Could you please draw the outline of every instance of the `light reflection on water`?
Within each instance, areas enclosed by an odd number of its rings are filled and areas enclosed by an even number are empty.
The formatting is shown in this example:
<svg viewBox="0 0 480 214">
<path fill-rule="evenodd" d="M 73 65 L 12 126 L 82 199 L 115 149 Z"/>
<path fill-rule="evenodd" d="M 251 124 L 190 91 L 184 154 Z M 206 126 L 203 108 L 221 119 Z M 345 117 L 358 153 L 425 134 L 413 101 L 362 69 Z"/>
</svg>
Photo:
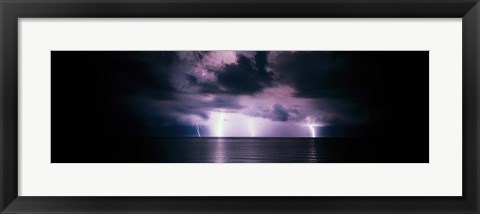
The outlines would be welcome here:
<svg viewBox="0 0 480 214">
<path fill-rule="evenodd" d="M 226 162 L 226 154 L 224 142 L 224 139 L 220 138 L 218 139 L 216 139 L 214 145 L 215 145 L 215 149 L 214 162 L 218 163 L 222 163 Z M 203 143 L 205 143 L 204 141 Z"/>
<path fill-rule="evenodd" d="M 312 140 L 310 140 L 309 151 L 309 158 L 310 156 L 309 160 L 310 162 L 314 162 L 318 159 L 317 154 L 317 152 L 315 146 L 315 142 Z"/>
<path fill-rule="evenodd" d="M 172 139 L 169 141 L 164 141 L 154 142 L 157 144 L 158 162 L 177 162 L 206 163 L 298 163 L 302 162 L 307 163 L 324 162 L 329 159 L 328 149 L 324 148 L 322 144 L 313 139 L 260 139 L 238 138 L 202 138 L 190 139 Z"/>
</svg>

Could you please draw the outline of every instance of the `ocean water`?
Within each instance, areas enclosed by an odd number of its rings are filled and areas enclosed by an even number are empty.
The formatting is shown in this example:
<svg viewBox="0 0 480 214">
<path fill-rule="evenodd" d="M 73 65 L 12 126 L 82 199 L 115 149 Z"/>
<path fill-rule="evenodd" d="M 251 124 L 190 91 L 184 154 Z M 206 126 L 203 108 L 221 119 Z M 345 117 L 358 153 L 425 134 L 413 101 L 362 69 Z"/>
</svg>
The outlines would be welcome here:
<svg viewBox="0 0 480 214">
<path fill-rule="evenodd" d="M 129 139 L 96 139 L 77 144 L 70 144 L 62 150 L 52 148 L 52 163 L 428 163 L 428 145 L 421 141 L 397 139 L 341 138 L 133 138 Z"/>
<path fill-rule="evenodd" d="M 176 139 L 169 141 L 162 140 L 152 144 L 153 152 L 157 153 L 155 159 L 159 162 L 176 162 L 199 163 L 272 163 L 325 162 L 334 158 L 329 155 L 328 150 L 322 149 L 322 145 L 310 139 L 291 141 L 293 140 L 267 139 L 227 138 L 200 138 L 198 139 Z"/>
<path fill-rule="evenodd" d="M 386 141 L 377 141 L 365 139 L 333 138 L 215 138 L 181 138 L 179 139 L 153 139 L 143 142 L 148 150 L 148 157 L 146 162 L 167 163 L 372 163 L 395 162 L 428 162 L 428 153 L 426 156 L 410 150 L 403 148 L 401 144 L 390 144 Z"/>
</svg>

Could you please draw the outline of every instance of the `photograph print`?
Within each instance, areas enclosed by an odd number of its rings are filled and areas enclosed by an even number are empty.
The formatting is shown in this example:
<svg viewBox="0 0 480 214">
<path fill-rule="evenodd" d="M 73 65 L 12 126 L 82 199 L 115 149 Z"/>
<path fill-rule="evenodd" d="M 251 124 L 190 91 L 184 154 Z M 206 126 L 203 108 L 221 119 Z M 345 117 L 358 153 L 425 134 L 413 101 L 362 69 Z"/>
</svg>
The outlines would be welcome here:
<svg viewBox="0 0 480 214">
<path fill-rule="evenodd" d="M 51 163 L 429 163 L 429 51 L 249 51 L 217 50 L 213 51 L 51 51 L 52 130 Z"/>
</svg>

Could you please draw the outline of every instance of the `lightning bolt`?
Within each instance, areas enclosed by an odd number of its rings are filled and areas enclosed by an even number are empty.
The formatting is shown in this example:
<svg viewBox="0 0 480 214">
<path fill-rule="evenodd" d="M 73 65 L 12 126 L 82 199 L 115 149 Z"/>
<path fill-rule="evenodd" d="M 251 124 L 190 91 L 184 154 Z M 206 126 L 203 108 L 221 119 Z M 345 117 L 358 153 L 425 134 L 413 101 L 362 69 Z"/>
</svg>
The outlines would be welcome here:
<svg viewBox="0 0 480 214">
<path fill-rule="evenodd" d="M 316 136 L 314 125 L 310 124 L 308 124 L 308 128 L 310 129 L 312 139 L 313 138 L 317 137 Z"/>
<path fill-rule="evenodd" d="M 196 123 L 197 133 L 198 137 L 201 137 L 200 131 L 200 127 L 199 127 L 198 123 Z"/>
<path fill-rule="evenodd" d="M 224 111 L 220 112 L 220 116 L 218 121 L 217 124 L 217 129 L 216 131 L 217 137 L 222 137 L 223 133 L 223 128 L 224 116 L 224 112 L 222 112 Z"/>
<path fill-rule="evenodd" d="M 253 120 L 251 117 L 249 120 L 249 126 L 251 134 L 251 137 L 255 137 L 256 133 L 256 132 Z"/>
</svg>

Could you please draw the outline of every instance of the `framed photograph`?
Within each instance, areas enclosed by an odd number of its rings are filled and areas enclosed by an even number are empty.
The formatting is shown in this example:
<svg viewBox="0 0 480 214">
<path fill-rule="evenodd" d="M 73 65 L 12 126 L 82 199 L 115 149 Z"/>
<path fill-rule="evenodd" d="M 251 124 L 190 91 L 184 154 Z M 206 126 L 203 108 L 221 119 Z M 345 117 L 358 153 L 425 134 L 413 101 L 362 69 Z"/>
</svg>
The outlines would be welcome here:
<svg viewBox="0 0 480 214">
<path fill-rule="evenodd" d="M 479 5 L 477 0 L 349 1 L 316 0 L 306 1 L 276 0 L 272 1 L 152 0 L 143 1 L 43 0 L 0 0 L 1 28 L 1 76 L 0 143 L 1 147 L 0 213 L 7 213 L 241 213 L 479 213 L 478 165 L 479 161 L 478 135 Z"/>
</svg>

